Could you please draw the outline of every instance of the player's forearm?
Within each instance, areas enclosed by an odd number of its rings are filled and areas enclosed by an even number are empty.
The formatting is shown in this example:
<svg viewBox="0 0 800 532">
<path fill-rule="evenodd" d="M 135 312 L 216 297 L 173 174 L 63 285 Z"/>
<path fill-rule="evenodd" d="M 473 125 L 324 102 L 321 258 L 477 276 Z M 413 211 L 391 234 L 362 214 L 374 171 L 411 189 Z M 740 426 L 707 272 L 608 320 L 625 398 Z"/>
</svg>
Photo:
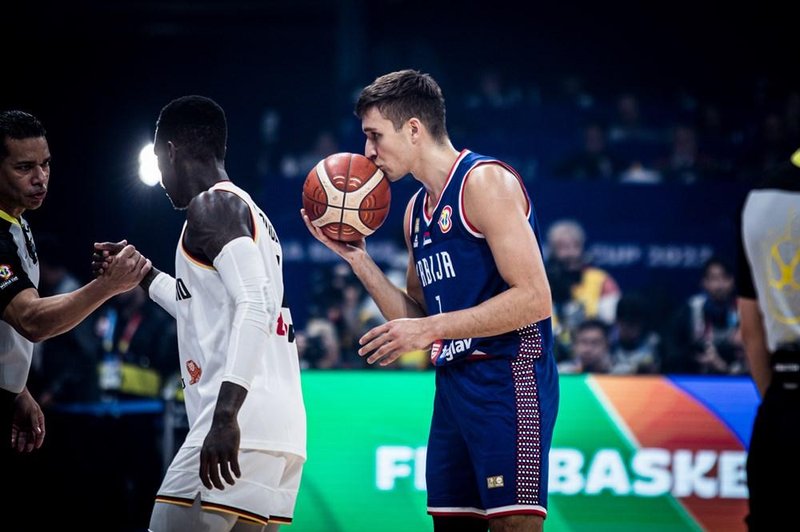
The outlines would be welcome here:
<svg viewBox="0 0 800 532">
<path fill-rule="evenodd" d="M 177 309 L 176 280 L 171 276 L 159 271 L 154 266 L 151 271 L 144 278 L 140 285 L 146 292 L 152 301 L 156 303 L 160 306 L 174 318 L 176 317 Z"/>
<path fill-rule="evenodd" d="M 433 315 L 427 319 L 432 330 L 432 336 L 438 339 L 452 339 L 493 336 L 509 332 L 551 316 L 551 303 L 549 291 L 545 290 L 525 289 L 512 287 L 472 308 Z"/>
<path fill-rule="evenodd" d="M 212 422 L 216 424 L 224 424 L 236 419 L 238 413 L 241 408 L 248 393 L 247 389 L 237 384 L 224 380 L 221 384 Z"/>
<path fill-rule="evenodd" d="M 365 251 L 359 254 L 348 261 L 357 277 L 375 302 L 384 317 L 388 320 L 403 318 L 416 318 L 425 316 L 425 312 L 416 301 L 404 291 L 394 285 Z"/>
</svg>

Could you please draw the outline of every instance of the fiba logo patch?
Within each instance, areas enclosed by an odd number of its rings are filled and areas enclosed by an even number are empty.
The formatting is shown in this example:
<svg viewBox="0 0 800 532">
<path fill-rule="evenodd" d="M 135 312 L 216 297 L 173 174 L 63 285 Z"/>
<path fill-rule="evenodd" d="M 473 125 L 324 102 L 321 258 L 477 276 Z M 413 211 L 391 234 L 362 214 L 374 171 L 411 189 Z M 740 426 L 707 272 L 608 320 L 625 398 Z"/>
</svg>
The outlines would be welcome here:
<svg viewBox="0 0 800 532">
<path fill-rule="evenodd" d="M 439 218 L 438 224 L 442 233 L 448 233 L 452 226 L 452 207 L 448 205 L 443 208 Z"/>
<path fill-rule="evenodd" d="M 6 264 L 2 264 L 1 266 L 0 264 L 0 280 L 4 281 L 9 279 L 10 278 L 14 275 L 13 271 L 10 266 Z"/>
</svg>

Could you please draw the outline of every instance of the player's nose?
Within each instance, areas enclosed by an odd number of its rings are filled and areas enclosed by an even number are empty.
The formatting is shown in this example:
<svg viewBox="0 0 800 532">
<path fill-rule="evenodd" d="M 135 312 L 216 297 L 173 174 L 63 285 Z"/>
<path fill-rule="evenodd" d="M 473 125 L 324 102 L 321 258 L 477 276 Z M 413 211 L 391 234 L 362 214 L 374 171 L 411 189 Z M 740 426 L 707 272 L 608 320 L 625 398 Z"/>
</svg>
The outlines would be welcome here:
<svg viewBox="0 0 800 532">
<path fill-rule="evenodd" d="M 375 148 L 375 144 L 370 140 L 365 141 L 365 147 L 364 152 L 365 156 L 374 162 L 377 156 L 377 151 Z"/>
</svg>

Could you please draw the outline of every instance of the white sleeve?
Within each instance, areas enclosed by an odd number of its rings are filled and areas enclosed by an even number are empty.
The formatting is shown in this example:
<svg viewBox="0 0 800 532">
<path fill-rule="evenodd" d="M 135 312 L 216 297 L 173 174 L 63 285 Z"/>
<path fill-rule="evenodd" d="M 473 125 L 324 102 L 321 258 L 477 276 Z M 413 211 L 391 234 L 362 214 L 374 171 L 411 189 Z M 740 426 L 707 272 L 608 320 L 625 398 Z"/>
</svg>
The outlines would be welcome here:
<svg viewBox="0 0 800 532">
<path fill-rule="evenodd" d="M 267 268 L 256 244 L 250 237 L 239 237 L 225 245 L 215 259 L 214 264 L 226 289 L 235 302 L 235 310 L 227 353 L 225 370 L 223 380 L 238 384 L 249 390 L 259 359 L 263 355 L 270 329 L 269 325 L 275 321 L 279 308 L 279 303 L 275 298 Z"/>
<path fill-rule="evenodd" d="M 177 304 L 176 297 L 176 280 L 168 274 L 160 272 L 151 283 L 148 289 L 149 297 L 166 311 L 174 318 L 176 317 Z"/>
</svg>

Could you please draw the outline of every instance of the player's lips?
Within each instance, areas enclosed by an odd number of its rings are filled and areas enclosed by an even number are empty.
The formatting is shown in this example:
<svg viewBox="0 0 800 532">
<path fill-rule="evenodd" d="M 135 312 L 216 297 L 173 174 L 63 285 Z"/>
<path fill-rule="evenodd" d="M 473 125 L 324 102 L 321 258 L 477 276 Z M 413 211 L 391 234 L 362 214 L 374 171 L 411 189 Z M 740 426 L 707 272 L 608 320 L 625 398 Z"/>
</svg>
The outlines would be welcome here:
<svg viewBox="0 0 800 532">
<path fill-rule="evenodd" d="M 29 196 L 38 201 L 42 201 L 45 197 L 47 193 L 46 191 L 40 191 L 42 192 L 34 193 Z"/>
</svg>

